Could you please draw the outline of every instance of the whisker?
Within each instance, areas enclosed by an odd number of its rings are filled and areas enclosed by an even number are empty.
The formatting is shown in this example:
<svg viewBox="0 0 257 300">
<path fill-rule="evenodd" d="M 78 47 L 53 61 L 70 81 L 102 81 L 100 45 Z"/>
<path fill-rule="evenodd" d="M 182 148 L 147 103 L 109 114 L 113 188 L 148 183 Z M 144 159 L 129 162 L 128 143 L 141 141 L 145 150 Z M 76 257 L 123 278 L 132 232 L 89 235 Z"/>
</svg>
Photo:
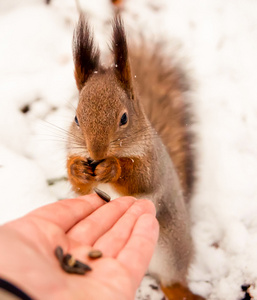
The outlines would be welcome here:
<svg viewBox="0 0 257 300">
<path fill-rule="evenodd" d="M 60 141 L 67 143 L 68 143 L 68 137 L 65 132 L 65 135 L 56 134 L 55 131 L 53 134 L 47 133 L 49 134 L 40 134 L 40 136 L 47 137 L 49 137 L 49 140 L 53 140 Z M 75 136 L 71 135 L 69 137 L 73 144 L 82 145 L 80 146 L 85 146 L 84 143 L 84 141 L 77 141 L 77 138 Z M 38 134 L 37 136 L 39 136 Z M 51 138 L 53 139 L 50 139 Z"/>
<path fill-rule="evenodd" d="M 41 139 L 40 137 L 39 141 L 48 142 L 52 142 L 61 143 L 61 144 L 66 146 L 67 148 L 68 146 L 68 144 L 66 140 L 50 139 L 51 138 L 45 139 Z M 78 143 L 72 143 L 72 147 L 74 148 L 78 147 L 77 148 L 85 149 L 85 146 Z"/>
<path fill-rule="evenodd" d="M 76 108 L 73 104 L 73 103 L 70 102 L 72 101 L 66 101 L 66 105 L 74 112 L 74 116 L 76 113 Z"/>
<path fill-rule="evenodd" d="M 54 128 L 59 131 L 59 132 L 64 133 L 69 137 L 80 140 L 80 141 L 84 143 L 84 139 L 82 137 L 70 132 L 70 131 L 60 127 L 54 124 L 47 121 L 44 121 L 53 128 Z"/>
<path fill-rule="evenodd" d="M 125 136 L 114 140 L 109 144 L 113 145 L 114 144 L 123 142 L 131 137 L 133 137 L 133 139 L 128 141 L 130 143 L 132 143 L 136 141 L 135 136 L 139 136 L 140 133 L 147 132 L 144 135 L 144 139 L 148 137 L 151 138 L 156 137 L 154 136 L 158 137 L 158 135 L 156 131 L 152 129 L 151 125 L 148 125 L 138 130 L 131 133 L 132 134 L 128 134 Z M 151 129 L 150 133 L 149 130 L 149 129 Z"/>
</svg>

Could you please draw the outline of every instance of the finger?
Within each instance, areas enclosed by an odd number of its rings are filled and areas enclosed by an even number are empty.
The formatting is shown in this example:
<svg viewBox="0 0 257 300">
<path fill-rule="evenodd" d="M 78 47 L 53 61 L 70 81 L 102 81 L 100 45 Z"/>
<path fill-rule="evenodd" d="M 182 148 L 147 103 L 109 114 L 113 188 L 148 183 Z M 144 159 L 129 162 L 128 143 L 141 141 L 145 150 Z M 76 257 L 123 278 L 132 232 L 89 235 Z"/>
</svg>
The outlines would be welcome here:
<svg viewBox="0 0 257 300">
<path fill-rule="evenodd" d="M 117 260 L 125 266 L 125 267 L 130 273 L 136 287 L 139 285 L 146 271 L 154 251 L 155 246 L 158 238 L 159 231 L 159 227 L 157 219 L 153 215 L 149 214 L 145 214 L 140 217 L 136 223 L 130 238 L 124 248 L 120 252 L 117 257 Z"/>
<path fill-rule="evenodd" d="M 88 195 L 80 197 L 73 199 L 69 199 L 61 200 L 55 203 L 50 204 L 37 209 L 26 215 L 24 218 L 34 217 L 41 218 L 48 221 L 53 223 L 60 227 L 66 232 L 73 227 L 77 223 L 85 218 L 101 206 L 106 203 L 95 194 L 91 194 L 93 195 Z"/>
<path fill-rule="evenodd" d="M 101 207 L 84 220 L 75 225 L 68 233 L 68 237 L 74 240 L 83 244 L 91 245 L 92 246 L 95 242 L 98 239 L 110 229 L 117 221 L 129 208 L 136 200 L 135 198 L 131 197 L 122 197 L 108 203 L 108 204 Z"/>
<path fill-rule="evenodd" d="M 148 213 L 155 216 L 155 209 L 154 205 L 151 201 L 147 200 L 137 200 L 126 212 L 116 223 L 113 227 L 97 240 L 93 246 L 95 249 L 99 249 L 103 252 L 104 256 L 115 257 L 126 244 L 139 217 L 144 214 Z"/>
</svg>

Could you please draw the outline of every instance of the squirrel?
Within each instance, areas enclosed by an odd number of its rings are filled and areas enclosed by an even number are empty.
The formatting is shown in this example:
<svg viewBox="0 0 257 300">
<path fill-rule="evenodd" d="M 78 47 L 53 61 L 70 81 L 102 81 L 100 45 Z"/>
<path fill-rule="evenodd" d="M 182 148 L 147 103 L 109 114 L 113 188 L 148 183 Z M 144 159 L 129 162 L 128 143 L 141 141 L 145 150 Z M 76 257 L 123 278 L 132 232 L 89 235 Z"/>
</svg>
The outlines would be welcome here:
<svg viewBox="0 0 257 300">
<path fill-rule="evenodd" d="M 112 52 L 114 59 L 114 64 L 108 68 L 101 65 L 99 48 L 95 46 L 94 39 L 87 21 L 82 14 L 73 35 L 73 55 L 75 68 L 74 72 L 76 83 L 79 93 L 79 101 L 76 111 L 76 115 L 70 127 L 67 148 L 67 172 L 74 191 L 80 195 L 91 193 L 95 187 L 101 183 L 107 183 L 121 195 L 129 195 L 139 198 L 146 198 L 151 200 L 155 205 L 160 226 L 160 234 L 157 246 L 149 267 L 149 273 L 160 282 L 164 292 L 168 295 L 167 289 L 177 283 L 186 288 L 186 276 L 193 252 L 187 203 L 192 192 L 194 180 L 194 155 L 192 149 L 192 134 L 187 126 L 191 121 L 186 95 L 189 85 L 183 72 L 177 67 L 172 66 L 169 57 L 162 56 L 158 45 L 151 48 L 145 43 L 128 47 L 124 25 L 119 15 L 114 16 L 113 27 Z M 171 299 L 181 299 L 173 296 L 167 296 Z M 186 299 L 203 299 L 194 297 Z"/>
</svg>

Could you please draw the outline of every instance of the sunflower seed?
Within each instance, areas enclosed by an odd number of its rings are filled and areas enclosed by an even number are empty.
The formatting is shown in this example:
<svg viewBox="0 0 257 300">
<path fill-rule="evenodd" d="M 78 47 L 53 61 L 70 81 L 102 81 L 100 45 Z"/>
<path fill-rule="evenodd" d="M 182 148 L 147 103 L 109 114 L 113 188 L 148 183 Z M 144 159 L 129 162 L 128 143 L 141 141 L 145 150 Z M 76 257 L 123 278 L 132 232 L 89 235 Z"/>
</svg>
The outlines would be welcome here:
<svg viewBox="0 0 257 300">
<path fill-rule="evenodd" d="M 104 192 L 97 188 L 94 188 L 94 190 L 98 196 L 102 199 L 107 202 L 110 202 L 111 198 L 108 194 Z"/>
<path fill-rule="evenodd" d="M 91 250 L 88 254 L 89 257 L 93 259 L 96 259 L 102 257 L 102 252 L 99 250 Z"/>
<path fill-rule="evenodd" d="M 70 273 L 76 274 L 83 275 L 88 271 L 92 271 L 91 267 L 77 260 L 70 254 L 69 253 L 65 255 L 64 256 L 62 247 L 58 246 L 57 246 L 54 252 L 56 257 L 58 258 L 60 265 L 65 272 Z"/>
</svg>

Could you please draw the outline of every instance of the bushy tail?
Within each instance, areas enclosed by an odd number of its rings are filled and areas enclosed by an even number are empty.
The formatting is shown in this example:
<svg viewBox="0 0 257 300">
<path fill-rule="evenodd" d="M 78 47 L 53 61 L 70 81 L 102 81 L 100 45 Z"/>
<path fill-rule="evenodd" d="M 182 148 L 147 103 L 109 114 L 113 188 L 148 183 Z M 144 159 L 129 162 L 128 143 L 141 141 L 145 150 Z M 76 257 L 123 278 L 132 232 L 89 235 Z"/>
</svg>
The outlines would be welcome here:
<svg viewBox="0 0 257 300">
<path fill-rule="evenodd" d="M 194 180 L 194 157 L 192 148 L 193 142 L 193 135 L 189 128 L 192 123 L 192 117 L 187 97 L 186 95 L 189 90 L 189 85 L 186 76 L 178 66 L 174 66 L 172 58 L 162 54 L 163 44 L 158 43 L 155 46 L 149 45 L 144 41 L 138 46 L 129 47 L 129 51 L 132 68 L 132 72 L 139 89 L 140 100 L 150 121 L 162 139 L 173 162 L 177 171 L 185 196 L 188 198 L 192 191 Z"/>
</svg>

